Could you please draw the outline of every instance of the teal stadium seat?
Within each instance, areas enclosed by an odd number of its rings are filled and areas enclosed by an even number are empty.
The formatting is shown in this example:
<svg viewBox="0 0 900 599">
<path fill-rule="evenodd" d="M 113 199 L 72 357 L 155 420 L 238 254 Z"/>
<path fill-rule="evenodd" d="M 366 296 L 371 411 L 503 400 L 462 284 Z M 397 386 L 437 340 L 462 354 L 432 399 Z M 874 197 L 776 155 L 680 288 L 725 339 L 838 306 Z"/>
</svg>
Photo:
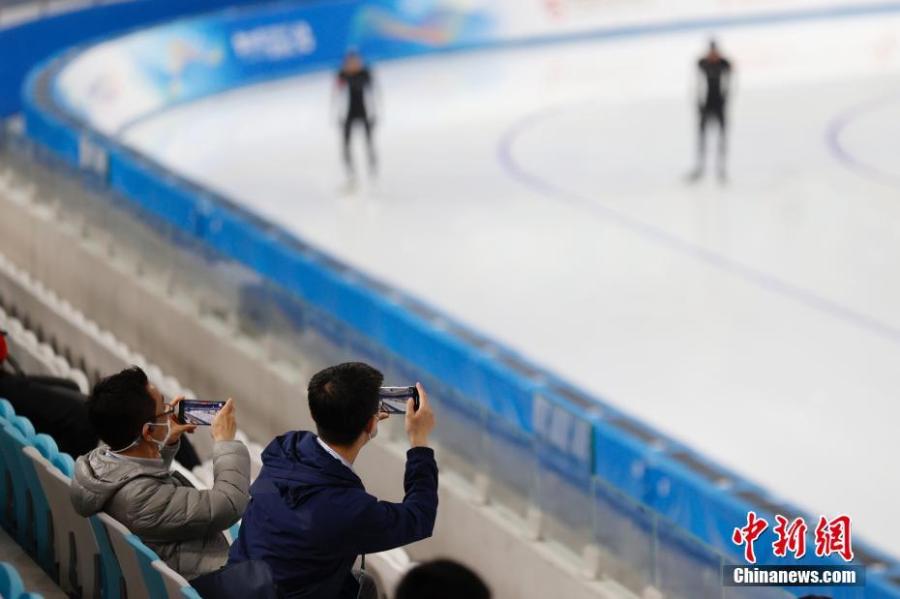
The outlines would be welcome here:
<svg viewBox="0 0 900 599">
<path fill-rule="evenodd" d="M 12 480 L 12 475 L 9 470 L 3 449 L 2 441 L 0 441 L 0 501 L 0 525 L 7 530 L 12 530 L 13 524 L 10 511 L 12 501 L 10 496 Z M 4 398 L 0 398 L 0 435 L 4 425 L 8 424 L 11 418 L 15 416 L 15 412 L 10 402 Z"/>
<path fill-rule="evenodd" d="M 230 544 L 237 540 L 240 528 L 241 521 L 239 521 L 230 527 L 227 532 L 228 532 L 227 536 Z"/>
<path fill-rule="evenodd" d="M 87 598 L 97 597 L 102 586 L 100 548 L 89 520 L 82 517 L 75 512 L 68 495 L 70 479 L 38 452 L 36 447 L 25 448 L 24 453 L 31 461 L 49 504 L 53 525 L 53 543 L 59 585 L 67 594 Z M 115 579 L 117 585 L 118 576 Z"/>
<path fill-rule="evenodd" d="M 43 599 L 42 594 L 25 592 L 23 583 L 15 567 L 10 564 L 4 562 L 0 562 L 0 598 L 7 599 Z"/>
<path fill-rule="evenodd" d="M 29 442 L 36 434 L 32 423 L 27 418 L 20 416 L 14 416 L 9 421 L 16 429 L 20 431 L 24 438 Z"/>
<path fill-rule="evenodd" d="M 58 582 L 58 571 L 54 554 L 53 529 L 52 514 L 47 496 L 33 461 L 23 456 L 23 472 L 25 472 L 33 511 L 34 533 L 36 552 L 35 558 L 42 567 L 54 580 Z M 43 457 L 49 461 L 53 460 L 59 453 L 56 443 L 49 435 L 38 433 L 31 438 L 31 445 L 36 448 Z"/>
<path fill-rule="evenodd" d="M 106 528 L 99 515 L 95 515 L 88 519 L 99 549 L 100 563 L 100 569 L 102 577 L 102 587 L 104 599 L 121 599 L 125 597 L 125 582 L 120 564 L 112 545 Z"/>
<path fill-rule="evenodd" d="M 29 445 L 28 438 L 22 432 L 23 425 L 16 426 L 17 416 L 10 420 L 3 420 L 0 424 L 0 453 L 3 457 L 4 475 L 6 479 L 7 492 L 4 497 L 3 516 L 3 525 L 23 548 L 30 552 L 34 550 L 30 533 L 30 501 L 27 484 L 20 484 L 27 480 L 23 467 L 24 455 L 21 450 Z"/>
<path fill-rule="evenodd" d="M 125 526 L 107 514 L 100 512 L 95 516 L 104 532 L 120 569 L 120 587 L 122 591 L 119 596 L 123 596 L 129 599 L 157 599 L 150 594 L 144 580 L 143 570 L 137 554 L 128 539 L 132 534 Z"/>
<path fill-rule="evenodd" d="M 24 592 L 24 586 L 17 570 L 10 564 L 4 562 L 0 562 L 0 597 L 12 599 L 18 599 Z"/>
<path fill-rule="evenodd" d="M 37 433 L 32 440 L 32 444 L 47 461 L 52 462 L 59 452 L 56 442 L 52 437 L 43 433 Z"/>
<path fill-rule="evenodd" d="M 161 562 L 159 557 L 134 534 L 130 534 L 125 537 L 126 542 L 130 545 L 136 557 L 142 573 L 146 589 L 150 596 L 154 598 L 165 598 L 169 596 L 167 587 L 159 569 L 154 567 L 154 562 Z M 180 597 L 180 584 L 177 593 L 174 597 Z"/>
<path fill-rule="evenodd" d="M 30 461 L 23 453 L 24 448 L 31 446 L 37 436 L 30 421 L 26 417 L 15 416 L 5 425 L 4 445 L 9 452 L 9 459 L 19 475 L 11 480 L 22 482 L 13 486 L 13 495 L 16 505 L 15 513 L 17 519 L 15 529 L 17 542 L 31 555 L 51 577 L 55 571 L 52 549 L 51 528 L 49 505 Z M 49 450 L 55 450 L 56 444 L 48 435 L 41 435 L 40 443 Z"/>
<path fill-rule="evenodd" d="M 181 589 L 181 597 L 185 599 L 203 599 L 199 594 L 193 587 L 188 586 Z"/>
<path fill-rule="evenodd" d="M 159 574 L 165 587 L 167 599 L 181 599 L 184 597 L 192 597 L 196 596 L 199 599 L 199 594 L 189 584 L 187 580 L 157 557 L 156 560 L 152 562 L 152 566 Z"/>
<path fill-rule="evenodd" d="M 0 398 L 0 418 L 7 420 L 9 420 L 15 415 L 15 411 L 12 405 L 8 400 L 4 398 Z"/>
<path fill-rule="evenodd" d="M 74 460 L 68 453 L 59 453 L 52 461 L 51 459 L 52 464 L 57 467 L 62 474 L 70 478 L 74 475 Z"/>
</svg>

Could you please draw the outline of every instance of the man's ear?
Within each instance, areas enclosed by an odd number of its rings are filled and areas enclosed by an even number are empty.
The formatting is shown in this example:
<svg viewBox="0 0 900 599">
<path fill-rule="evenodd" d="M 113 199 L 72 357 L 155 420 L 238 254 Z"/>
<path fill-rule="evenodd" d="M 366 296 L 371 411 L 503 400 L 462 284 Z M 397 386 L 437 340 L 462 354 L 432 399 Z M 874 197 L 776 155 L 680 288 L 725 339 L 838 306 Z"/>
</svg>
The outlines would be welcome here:
<svg viewBox="0 0 900 599">
<path fill-rule="evenodd" d="M 371 435 L 377 425 L 378 419 L 378 415 L 377 413 L 371 417 L 367 423 L 364 430 L 367 436 Z"/>
<path fill-rule="evenodd" d="M 151 434 L 151 428 L 149 424 L 150 423 L 144 423 L 142 426 L 141 432 L 140 436 L 141 440 L 146 440 L 147 435 Z"/>
</svg>

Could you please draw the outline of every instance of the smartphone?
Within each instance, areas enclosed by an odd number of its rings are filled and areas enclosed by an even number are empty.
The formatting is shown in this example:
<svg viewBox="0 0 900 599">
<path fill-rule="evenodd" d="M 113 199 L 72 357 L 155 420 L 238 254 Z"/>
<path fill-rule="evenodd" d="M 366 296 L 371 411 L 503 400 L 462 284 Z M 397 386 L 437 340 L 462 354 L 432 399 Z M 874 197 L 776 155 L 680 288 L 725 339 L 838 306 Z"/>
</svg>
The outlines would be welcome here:
<svg viewBox="0 0 900 599">
<path fill-rule="evenodd" d="M 211 425 L 213 420 L 216 415 L 225 405 L 226 401 L 205 401 L 193 399 L 183 399 L 178 406 L 177 420 L 183 424 L 204 425 Z"/>
<path fill-rule="evenodd" d="M 416 386 L 409 386 L 405 387 L 380 387 L 379 395 L 381 402 L 381 411 L 390 414 L 405 414 L 407 410 L 407 402 L 411 397 L 414 401 L 414 409 L 419 410 L 419 394 Z"/>
</svg>

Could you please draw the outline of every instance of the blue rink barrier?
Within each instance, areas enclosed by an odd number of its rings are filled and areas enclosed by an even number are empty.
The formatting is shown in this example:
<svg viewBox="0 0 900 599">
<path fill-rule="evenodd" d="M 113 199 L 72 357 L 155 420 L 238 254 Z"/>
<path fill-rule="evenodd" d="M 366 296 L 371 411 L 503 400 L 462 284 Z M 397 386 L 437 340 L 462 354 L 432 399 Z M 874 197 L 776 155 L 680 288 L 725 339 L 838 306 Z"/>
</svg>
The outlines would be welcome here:
<svg viewBox="0 0 900 599">
<path fill-rule="evenodd" d="M 67 12 L 49 15 L 17 25 L 0 29 L 0 117 L 6 117 L 20 110 L 20 92 L 28 72 L 37 64 L 66 48 L 97 38 L 181 16 L 196 14 L 229 6 L 254 3 L 258 0 L 129 0 L 124 2 L 106 3 L 86 6 Z"/>
<path fill-rule="evenodd" d="M 337 345 L 392 364 L 435 387 L 463 431 L 471 426 L 468 437 L 453 448 L 475 460 L 489 447 L 489 472 L 503 483 L 533 498 L 547 513 L 642 568 L 649 582 L 686 596 L 701 596 L 720 588 L 715 573 L 723 563 L 741 563 L 742 550 L 731 542 L 732 529 L 743 525 L 750 509 L 773 522 L 773 514 L 802 515 L 796 507 L 781 505 L 767 493 L 674 440 L 562 380 L 511 351 L 453 321 L 445 315 L 311 248 L 285 231 L 82 124 L 52 92 L 54 75 L 72 57 L 68 54 L 33 71 L 24 90 L 23 105 L 27 136 L 70 165 L 85 171 L 153 217 L 255 271 L 304 305 L 301 320 Z M 349 43 L 364 40 L 370 55 L 393 58 L 430 51 L 423 47 L 378 38 L 348 25 L 359 10 L 391 3 L 358 1 L 313 5 L 282 3 L 262 9 L 222 12 L 197 21 L 199 31 L 213 32 L 210 39 L 227 40 L 244 30 L 302 18 L 319 38 L 331 39 L 308 54 L 288 56 L 275 65 L 247 64 L 226 52 L 216 72 L 200 78 L 187 99 L 194 99 L 268 77 L 332 67 Z M 828 589 L 833 598 L 900 598 L 900 566 L 895 559 L 856 541 L 857 562 L 869 567 L 866 589 Z M 772 542 L 771 528 L 759 541 L 761 548 Z M 840 563 L 808 557 L 808 563 Z M 684 580 L 685 572 L 697 572 L 696 580 Z M 182 30 L 195 21 L 178 21 Z M 460 38 L 458 48 L 474 41 Z"/>
</svg>

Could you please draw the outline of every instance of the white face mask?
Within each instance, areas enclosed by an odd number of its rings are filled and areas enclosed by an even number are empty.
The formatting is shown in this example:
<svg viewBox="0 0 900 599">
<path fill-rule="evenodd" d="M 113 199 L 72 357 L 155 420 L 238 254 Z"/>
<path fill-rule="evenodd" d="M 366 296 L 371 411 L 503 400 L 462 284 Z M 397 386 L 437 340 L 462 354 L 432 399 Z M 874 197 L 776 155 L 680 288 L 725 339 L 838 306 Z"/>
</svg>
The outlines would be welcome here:
<svg viewBox="0 0 900 599">
<path fill-rule="evenodd" d="M 165 426 L 167 430 L 166 434 L 163 440 L 159 441 L 151 437 L 150 441 L 157 445 L 158 450 L 161 451 L 169 442 L 171 435 L 171 427 L 169 422 L 164 423 L 147 423 L 150 427 L 157 426 Z M 138 445 L 143 438 L 143 434 L 142 434 L 126 447 L 118 450 L 110 450 L 114 453 L 118 454 L 126 451 Z"/>
<path fill-rule="evenodd" d="M 166 427 L 166 434 L 162 441 L 159 441 L 151 437 L 150 441 L 156 444 L 160 452 L 167 445 L 171 437 L 171 426 L 169 422 L 163 423 L 147 423 L 151 426 L 161 427 L 164 426 Z"/>
</svg>

